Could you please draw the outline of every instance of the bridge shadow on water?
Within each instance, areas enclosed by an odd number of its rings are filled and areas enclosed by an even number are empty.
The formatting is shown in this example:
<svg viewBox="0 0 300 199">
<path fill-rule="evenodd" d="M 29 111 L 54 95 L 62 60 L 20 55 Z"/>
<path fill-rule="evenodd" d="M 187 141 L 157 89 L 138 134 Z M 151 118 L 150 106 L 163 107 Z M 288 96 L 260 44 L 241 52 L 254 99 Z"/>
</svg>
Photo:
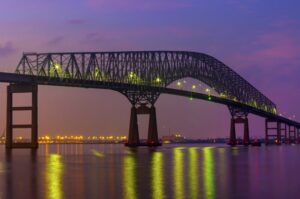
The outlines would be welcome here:
<svg viewBox="0 0 300 199">
<path fill-rule="evenodd" d="M 125 198 L 129 199 L 134 198 L 216 198 L 297 198 L 298 191 L 297 184 L 300 175 L 297 171 L 300 165 L 298 158 L 299 146 L 239 147 L 229 147 L 222 145 L 207 146 L 203 145 L 167 145 L 157 148 L 142 147 L 134 149 L 125 148 L 121 145 L 70 145 L 41 145 L 39 150 L 5 150 L 1 148 L 0 163 L 0 198 Z"/>
</svg>

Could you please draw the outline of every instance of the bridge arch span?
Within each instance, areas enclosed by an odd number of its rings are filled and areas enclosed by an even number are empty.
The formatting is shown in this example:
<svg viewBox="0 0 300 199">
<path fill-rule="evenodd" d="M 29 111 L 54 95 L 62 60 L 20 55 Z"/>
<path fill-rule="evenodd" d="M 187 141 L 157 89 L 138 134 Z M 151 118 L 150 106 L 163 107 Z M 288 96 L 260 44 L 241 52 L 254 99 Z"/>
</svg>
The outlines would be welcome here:
<svg viewBox="0 0 300 199">
<path fill-rule="evenodd" d="M 233 70 L 222 62 L 211 56 L 203 53 L 183 51 L 127 51 L 123 52 L 87 52 L 53 53 L 25 53 L 22 58 L 17 67 L 16 72 L 21 74 L 45 76 L 50 78 L 53 77 L 68 78 L 84 80 L 95 80 L 105 82 L 111 82 L 133 84 L 142 86 L 147 85 L 161 87 L 166 87 L 174 81 L 187 77 L 199 80 L 214 89 L 222 97 L 243 103 L 268 112 L 276 113 L 276 105 L 253 86 Z"/>
</svg>

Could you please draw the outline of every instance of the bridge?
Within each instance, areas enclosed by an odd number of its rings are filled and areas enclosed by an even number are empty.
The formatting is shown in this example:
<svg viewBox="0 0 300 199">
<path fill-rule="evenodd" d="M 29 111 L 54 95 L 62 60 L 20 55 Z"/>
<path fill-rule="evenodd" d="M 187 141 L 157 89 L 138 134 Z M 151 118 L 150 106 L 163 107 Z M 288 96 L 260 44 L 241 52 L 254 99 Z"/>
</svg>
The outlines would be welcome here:
<svg viewBox="0 0 300 199">
<path fill-rule="evenodd" d="M 265 132 L 266 144 L 270 143 L 275 140 L 275 144 L 288 143 L 299 143 L 300 123 L 281 116 L 278 114 L 276 105 L 252 85 L 225 64 L 213 57 L 203 53 L 179 51 L 128 51 L 126 52 L 73 52 L 51 53 L 24 53 L 14 73 L 8 73 L 0 72 L 0 82 L 10 83 L 7 87 L 7 115 L 6 148 L 38 148 L 38 85 L 77 87 L 87 88 L 108 89 L 119 92 L 125 96 L 132 104 L 130 116 L 128 141 L 127 145 L 132 147 L 140 145 L 137 118 L 137 114 L 150 114 L 149 123 L 147 145 L 156 146 L 160 144 L 158 137 L 155 102 L 162 93 L 204 100 L 225 105 L 227 106 L 231 115 L 229 139 L 229 145 L 237 145 L 235 125 L 239 123 L 244 125 L 243 145 L 250 145 L 248 114 L 253 114 L 265 118 Z M 178 80 L 188 77 L 201 81 L 213 89 L 218 95 L 205 94 L 197 92 L 193 88 L 189 91 L 167 87 Z M 31 143 L 13 143 L 13 130 L 17 128 L 31 128 Z M 13 102 L 13 93 L 32 93 L 32 105 L 24 107 L 14 107 Z M 14 124 L 12 114 L 16 111 L 31 111 L 32 117 L 31 124 Z"/>
</svg>

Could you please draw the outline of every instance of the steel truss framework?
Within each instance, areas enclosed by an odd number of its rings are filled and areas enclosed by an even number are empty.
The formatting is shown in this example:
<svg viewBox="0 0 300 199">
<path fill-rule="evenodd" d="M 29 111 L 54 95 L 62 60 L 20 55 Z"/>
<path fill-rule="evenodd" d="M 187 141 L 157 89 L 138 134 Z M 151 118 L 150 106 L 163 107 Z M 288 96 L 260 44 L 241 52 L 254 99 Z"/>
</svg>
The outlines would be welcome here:
<svg viewBox="0 0 300 199">
<path fill-rule="evenodd" d="M 220 61 L 209 55 L 195 52 L 173 51 L 129 51 L 127 52 L 87 52 L 65 53 L 25 53 L 17 66 L 16 73 L 53 78 L 68 79 L 93 80 L 107 82 L 123 83 L 140 86 L 140 92 L 130 89 L 130 87 L 114 89 L 126 95 L 132 104 L 142 101 L 153 104 L 160 94 L 147 90 L 143 90 L 143 86 L 147 86 L 166 87 L 173 82 L 186 77 L 190 77 L 199 80 L 214 89 L 221 97 L 249 105 L 267 112 L 276 114 L 276 105 L 248 82 L 230 68 Z"/>
</svg>

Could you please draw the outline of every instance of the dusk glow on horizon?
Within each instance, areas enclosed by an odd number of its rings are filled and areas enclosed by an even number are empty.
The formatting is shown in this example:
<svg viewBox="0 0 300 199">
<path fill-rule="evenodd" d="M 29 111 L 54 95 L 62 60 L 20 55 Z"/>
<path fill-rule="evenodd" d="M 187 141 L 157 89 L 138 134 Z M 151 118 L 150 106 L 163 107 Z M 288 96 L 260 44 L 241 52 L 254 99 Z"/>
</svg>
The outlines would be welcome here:
<svg viewBox="0 0 300 199">
<path fill-rule="evenodd" d="M 248 81 L 277 105 L 279 114 L 300 122 L 300 110 L 297 106 L 300 99 L 299 77 L 300 71 L 300 2 L 296 1 L 287 2 L 276 0 L 246 0 L 242 2 L 237 0 L 212 1 L 206 0 L 166 0 L 162 1 L 154 0 L 145 2 L 136 0 L 65 0 L 41 1 L 29 0 L 22 2 L 15 0 L 2 0 L 0 8 L 0 72 L 14 72 L 24 52 L 64 52 L 174 50 L 202 52 L 212 56 L 224 63 Z M 76 135 L 119 136 L 128 134 L 131 104 L 124 96 L 117 92 L 109 90 L 39 86 L 39 135 Z M 156 107 L 159 137 L 170 134 L 179 133 L 189 138 L 228 137 L 230 126 L 230 114 L 226 106 L 198 100 L 162 94 L 156 103 Z M 213 88 L 208 88 L 204 83 L 187 78 L 172 83 L 171 87 L 214 95 Z M 264 137 L 264 119 L 254 116 L 249 116 L 250 137 Z M 6 118 L 6 84 L 0 84 L 0 120 L 0 132 L 4 131 Z M 139 116 L 140 137 L 146 138 L 149 116 Z M 25 104 L 30 100 L 27 96 L 23 97 L 17 96 L 16 103 Z M 17 122 L 23 123 L 29 119 L 22 114 L 16 116 Z M 159 76 L 155 76 L 154 83 L 159 84 L 164 80 Z M 238 128 L 237 137 L 242 137 L 242 131 Z M 134 78 L 135 74 L 129 74 L 129 78 Z M 57 71 L 60 66 L 56 65 Z"/>
</svg>

